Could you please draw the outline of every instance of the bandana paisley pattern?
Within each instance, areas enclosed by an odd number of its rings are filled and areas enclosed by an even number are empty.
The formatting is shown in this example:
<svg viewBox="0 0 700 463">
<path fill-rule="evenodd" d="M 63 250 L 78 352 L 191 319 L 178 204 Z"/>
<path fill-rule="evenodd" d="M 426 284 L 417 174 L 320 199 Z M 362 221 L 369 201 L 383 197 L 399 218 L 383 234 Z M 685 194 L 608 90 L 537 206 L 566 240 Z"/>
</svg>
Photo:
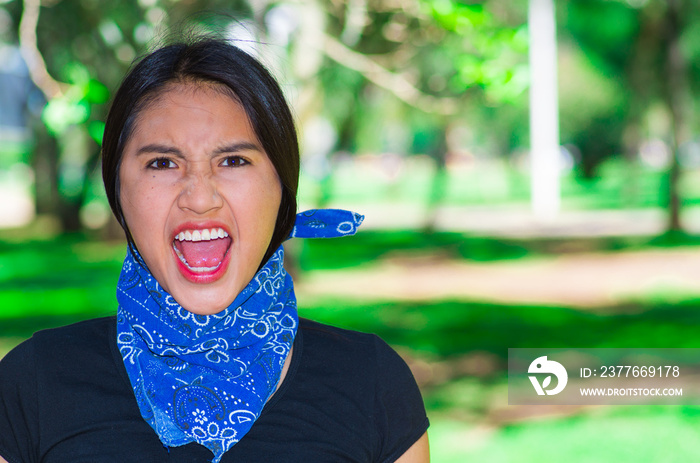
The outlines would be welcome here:
<svg viewBox="0 0 700 463">
<path fill-rule="evenodd" d="M 118 312 L 117 319 L 117 342 L 142 415 L 167 448 L 197 442 L 212 451 L 215 463 L 249 431 L 278 384 L 284 364 L 293 343 L 299 325 L 292 279 L 283 266 L 284 251 L 281 245 L 228 308 L 215 315 L 196 315 L 183 308 L 159 284 L 146 267 L 138 254 L 127 253 L 117 287 Z M 364 217 L 353 212 L 341 210 L 313 210 L 297 214 L 297 219 L 290 237 L 309 238 L 328 238 L 354 234 Z"/>
</svg>

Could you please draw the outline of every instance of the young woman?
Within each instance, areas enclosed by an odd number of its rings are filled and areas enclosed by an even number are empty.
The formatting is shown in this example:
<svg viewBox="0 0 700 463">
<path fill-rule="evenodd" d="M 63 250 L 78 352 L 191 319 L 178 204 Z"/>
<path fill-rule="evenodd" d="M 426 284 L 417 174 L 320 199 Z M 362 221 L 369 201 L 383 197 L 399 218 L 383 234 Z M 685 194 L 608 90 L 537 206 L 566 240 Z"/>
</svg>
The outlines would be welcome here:
<svg viewBox="0 0 700 463">
<path fill-rule="evenodd" d="M 103 147 L 103 176 L 110 205 L 125 231 L 129 247 L 117 287 L 118 315 L 39 332 L 9 353 L 0 363 L 0 462 L 18 463 L 31 462 L 423 462 L 428 461 L 427 419 L 420 394 L 410 371 L 397 354 L 376 336 L 344 330 L 298 318 L 292 280 L 284 269 L 282 241 L 291 237 L 335 237 L 354 233 L 363 217 L 344 210 L 319 210 L 296 214 L 299 155 L 293 119 L 278 85 L 260 63 L 224 40 L 202 39 L 192 43 L 167 46 L 148 55 L 128 74 L 116 95 L 107 119 Z"/>
</svg>

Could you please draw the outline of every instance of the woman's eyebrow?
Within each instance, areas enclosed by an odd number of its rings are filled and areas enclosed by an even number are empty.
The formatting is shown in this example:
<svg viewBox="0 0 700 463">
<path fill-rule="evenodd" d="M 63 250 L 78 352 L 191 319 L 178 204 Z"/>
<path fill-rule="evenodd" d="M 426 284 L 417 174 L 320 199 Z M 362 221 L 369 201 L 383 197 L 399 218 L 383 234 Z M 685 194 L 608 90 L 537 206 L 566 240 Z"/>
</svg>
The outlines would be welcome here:
<svg viewBox="0 0 700 463">
<path fill-rule="evenodd" d="M 235 143 L 223 146 L 215 151 L 215 154 L 234 153 L 242 151 L 263 151 L 258 145 L 250 142 L 242 142 L 238 143 Z"/>
<path fill-rule="evenodd" d="M 161 154 L 169 154 L 177 157 L 184 158 L 184 154 L 177 148 L 170 146 L 158 144 L 148 144 L 138 149 L 136 153 L 137 156 L 144 154 L 154 153 Z M 256 151 L 263 152 L 262 148 L 257 145 L 257 144 L 249 142 L 241 142 L 239 143 L 234 143 L 226 145 L 215 150 L 213 154 L 216 155 L 230 153 L 235 153 L 243 151 Z"/>
<path fill-rule="evenodd" d="M 169 154 L 173 155 L 177 157 L 184 157 L 181 151 L 174 147 L 164 145 L 156 144 L 149 144 L 139 148 L 136 153 L 136 157 L 142 154 L 152 153 L 165 154 Z"/>
</svg>

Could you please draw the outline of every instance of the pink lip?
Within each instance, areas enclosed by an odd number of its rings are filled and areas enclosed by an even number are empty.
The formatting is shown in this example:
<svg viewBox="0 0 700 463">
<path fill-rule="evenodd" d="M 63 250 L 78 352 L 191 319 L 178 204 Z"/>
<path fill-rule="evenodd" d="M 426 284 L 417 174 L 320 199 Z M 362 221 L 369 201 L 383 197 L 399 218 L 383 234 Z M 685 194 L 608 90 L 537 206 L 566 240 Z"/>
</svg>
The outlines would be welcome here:
<svg viewBox="0 0 700 463">
<path fill-rule="evenodd" d="M 226 254 L 218 267 L 210 272 L 196 273 L 190 270 L 180 259 L 171 245 L 171 252 L 179 270 L 186 279 L 194 283 L 203 284 L 211 283 L 218 280 L 223 276 L 227 269 L 231 259 L 230 252 L 227 251 Z M 186 222 L 178 226 L 172 236 L 173 242 L 176 236 L 181 232 L 188 230 L 199 230 L 215 228 L 222 228 L 228 233 L 231 240 L 231 233 L 226 225 L 215 221 L 208 221 L 204 222 Z"/>
</svg>

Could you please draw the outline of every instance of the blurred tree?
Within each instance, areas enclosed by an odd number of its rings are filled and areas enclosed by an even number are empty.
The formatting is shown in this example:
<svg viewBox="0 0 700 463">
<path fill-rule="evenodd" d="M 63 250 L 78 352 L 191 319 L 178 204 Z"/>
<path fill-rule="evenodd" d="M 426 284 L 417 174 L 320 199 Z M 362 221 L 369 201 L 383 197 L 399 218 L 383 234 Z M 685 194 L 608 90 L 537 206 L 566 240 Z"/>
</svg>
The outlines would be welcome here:
<svg viewBox="0 0 700 463">
<path fill-rule="evenodd" d="M 604 160 L 621 152 L 621 142 L 630 99 L 635 96 L 628 91 L 626 72 L 639 30 L 638 11 L 624 1 L 590 0 L 577 0 L 569 2 L 560 2 L 559 29 L 563 43 L 560 57 L 561 129 L 562 141 L 575 144 L 581 152 L 580 173 L 586 178 L 595 178 L 598 165 Z"/>
<path fill-rule="evenodd" d="M 110 95 L 102 81 L 115 81 L 125 68 L 126 55 L 118 59 L 107 38 L 114 37 L 115 29 L 110 30 L 103 15 L 105 11 L 92 2 L 84 2 L 79 5 L 61 1 L 42 4 L 39 0 L 23 0 L 9 5 L 10 12 L 16 20 L 18 42 L 33 81 L 44 92 L 47 102 L 41 115 L 41 124 L 36 124 L 35 131 L 36 142 L 32 161 L 35 172 L 37 212 L 57 214 L 64 230 L 72 232 L 81 228 L 80 211 L 89 193 L 93 174 L 98 164 L 104 106 Z"/>
<path fill-rule="evenodd" d="M 86 202 L 101 191 L 99 179 L 99 151 L 110 88 L 115 88 L 134 59 L 156 36 L 191 14 L 216 2 L 178 2 L 175 6 L 171 0 L 131 0 L 112 2 L 103 0 L 63 1 L 21 0 L 4 6 L 14 21 L 17 40 L 34 82 L 44 93 L 47 103 L 35 128 L 36 144 L 32 161 L 36 177 L 36 208 L 39 213 L 56 214 L 64 231 L 74 231 L 81 228 L 80 212 Z M 218 2 L 230 8 L 248 7 L 247 2 L 230 2 Z M 211 17 L 203 17 L 202 22 L 214 22 Z"/>
<path fill-rule="evenodd" d="M 691 141 L 692 111 L 691 103 L 692 99 L 689 82 L 690 78 L 688 59 L 685 52 L 682 48 L 681 40 L 690 23 L 689 18 L 694 9 L 689 0 L 668 0 L 664 3 L 666 8 L 663 14 L 661 35 L 663 67 L 662 76 L 662 95 L 671 117 L 671 128 L 668 137 L 671 154 L 668 187 L 668 208 L 669 212 L 668 231 L 680 231 L 682 227 L 680 215 L 681 199 L 679 191 L 680 169 L 679 157 L 681 146 Z"/>
<path fill-rule="evenodd" d="M 238 38 L 239 45 L 254 48 L 279 76 L 295 103 L 302 134 L 325 130 L 325 142 L 313 148 L 319 152 L 393 152 L 399 155 L 428 154 L 435 160 L 435 185 L 427 201 L 429 209 L 441 201 L 440 179 L 446 162 L 445 128 L 452 124 L 469 125 L 477 143 L 492 156 L 504 155 L 527 143 L 527 2 L 434 0 L 311 0 L 292 2 L 265 0 L 125 0 L 117 3 L 104 0 L 13 0 L 0 5 L 9 16 L 34 80 L 49 100 L 36 127 L 37 148 L 32 161 L 36 169 L 37 209 L 60 214 L 65 229 L 77 228 L 80 208 L 96 194 L 99 143 L 109 90 L 115 88 L 134 58 L 160 37 L 189 23 L 194 30 L 218 29 Z M 573 0 L 557 2 L 562 48 L 560 63 L 572 72 L 560 72 L 562 142 L 573 142 L 582 151 L 581 169 L 585 176 L 594 176 L 598 164 L 607 157 L 625 151 L 631 159 L 650 132 L 649 108 L 664 107 L 669 123 L 665 138 L 675 153 L 669 176 L 669 210 L 679 210 L 677 150 L 692 134 L 695 121 L 691 108 L 700 78 L 700 14 L 689 0 Z M 679 226 L 678 212 L 670 216 L 671 229 Z"/>
<path fill-rule="evenodd" d="M 434 160 L 434 175 L 427 203 L 426 228 L 432 228 L 435 208 L 442 201 L 447 152 L 446 129 L 452 121 L 468 118 L 483 100 L 490 106 L 513 103 L 521 100 L 528 84 L 525 9 L 511 8 L 509 3 L 501 1 L 476 2 L 409 0 L 403 2 L 350 0 L 326 3 L 327 28 L 321 42 L 326 61 L 319 69 L 319 82 L 326 95 L 322 111 L 333 121 L 339 134 L 338 148 L 345 151 L 392 152 L 403 156 L 414 153 L 427 154 Z M 411 145 L 393 142 L 389 119 L 406 127 L 408 133 L 421 134 Z M 508 141 L 514 138 L 492 129 L 489 133 L 507 152 Z"/>
<path fill-rule="evenodd" d="M 451 0 L 347 0 L 290 2 L 201 0 L 130 0 L 120 1 L 15 0 L 1 6 L 12 18 L 19 43 L 35 84 L 42 90 L 48 101 L 36 130 L 37 143 L 33 160 L 36 171 L 36 199 L 39 212 L 57 213 L 65 230 L 76 230 L 80 225 L 80 209 L 93 196 L 101 135 L 109 88 L 115 88 L 131 62 L 154 40 L 188 24 L 194 29 L 227 31 L 245 47 L 247 40 L 270 43 L 270 47 L 256 47 L 273 67 L 289 68 L 290 77 L 298 87 L 296 94 L 302 129 L 317 116 L 327 118 L 335 128 L 339 148 L 385 151 L 393 144 L 390 133 L 381 133 L 383 125 L 370 122 L 389 117 L 410 127 L 406 132 L 433 132 L 431 146 L 403 144 L 404 155 L 419 149 L 436 159 L 436 183 L 445 164 L 444 126 L 455 117 L 466 117 L 470 112 L 466 101 L 471 97 L 498 103 L 517 99 L 527 87 L 525 28 L 505 0 L 467 3 Z M 368 135 L 361 142 L 357 134 Z M 400 105 L 388 101 L 393 97 Z"/>
<path fill-rule="evenodd" d="M 696 119 L 692 110 L 698 92 L 691 83 L 698 82 L 700 50 L 699 32 L 700 14 L 689 0 L 654 0 L 638 1 L 578 0 L 566 3 L 566 9 L 562 20 L 563 28 L 597 70 L 592 73 L 596 85 L 585 84 L 580 87 L 585 95 L 586 89 L 597 89 L 597 96 L 606 96 L 607 104 L 592 95 L 588 104 L 570 105 L 562 111 L 563 131 L 582 151 L 581 169 L 585 177 L 593 177 L 600 161 L 623 152 L 632 165 L 637 162 L 641 144 L 658 136 L 669 146 L 668 181 L 666 186 L 669 230 L 681 230 L 680 209 L 682 202 L 679 190 L 680 169 L 679 154 L 684 144 L 692 141 Z M 634 170 L 630 170 L 630 189 L 634 195 Z M 594 101 L 599 101 L 597 109 L 592 105 Z M 571 117 L 566 117 L 567 108 L 571 113 Z"/>
</svg>

